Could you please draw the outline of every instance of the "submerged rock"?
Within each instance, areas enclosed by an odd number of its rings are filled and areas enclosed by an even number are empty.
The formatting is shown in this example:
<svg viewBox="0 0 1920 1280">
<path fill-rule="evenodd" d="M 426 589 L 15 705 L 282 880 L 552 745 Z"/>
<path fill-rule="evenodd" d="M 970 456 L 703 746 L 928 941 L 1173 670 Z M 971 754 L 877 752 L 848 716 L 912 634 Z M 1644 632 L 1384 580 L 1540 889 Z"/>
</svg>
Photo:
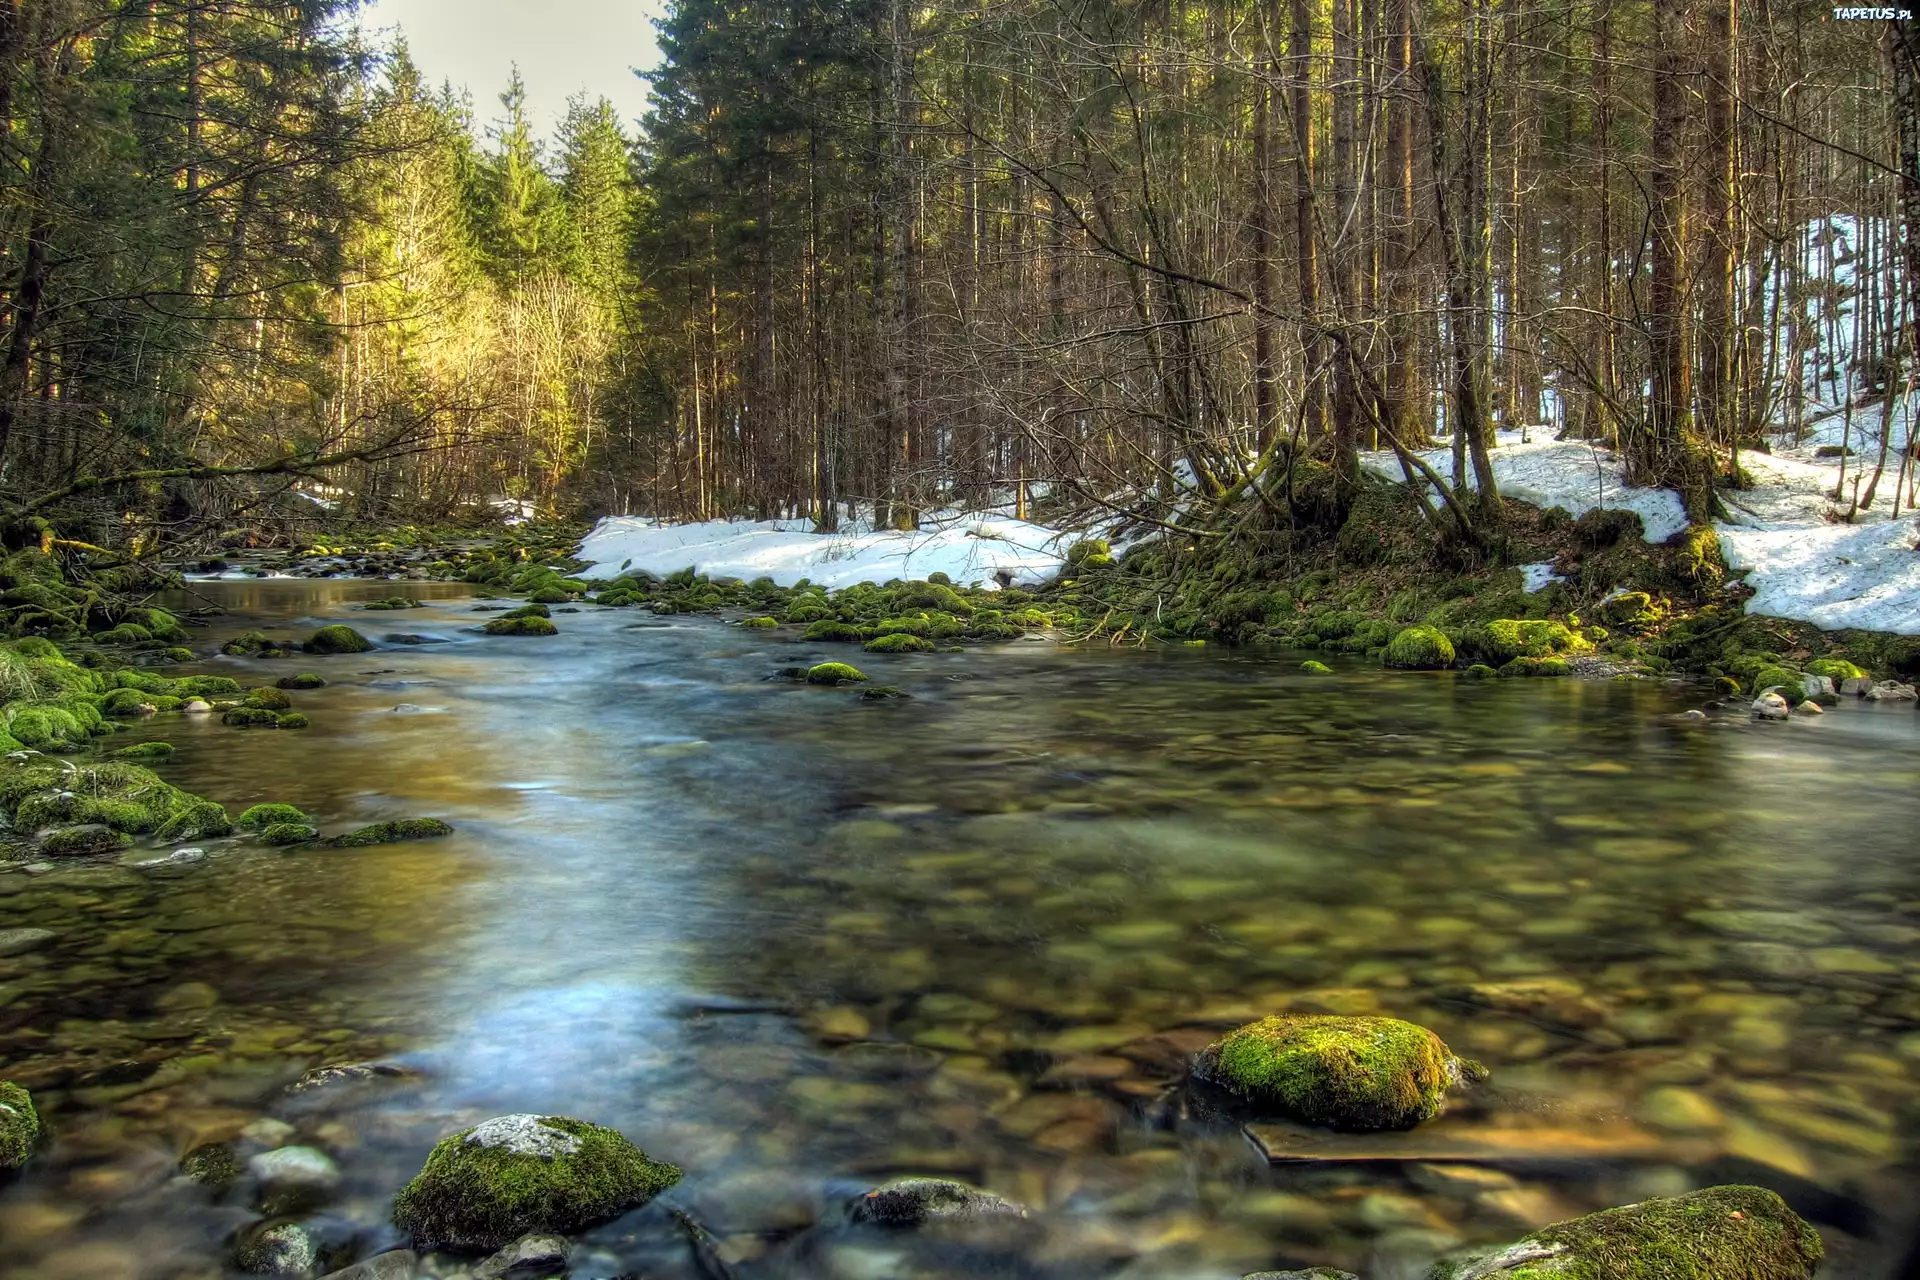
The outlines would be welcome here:
<svg viewBox="0 0 1920 1280">
<path fill-rule="evenodd" d="M 1756 1186 L 1718 1186 L 1671 1198 L 1653 1199 L 1546 1226 L 1513 1245 L 1440 1261 L 1429 1271 L 1429 1280 L 1733 1280 L 1810 1280 L 1825 1250 L 1818 1232 L 1792 1212 L 1777 1194 Z"/>
<path fill-rule="evenodd" d="M 1483 1078 L 1485 1069 L 1456 1057 L 1432 1030 L 1394 1018 L 1363 1016 L 1280 1015 L 1243 1026 L 1204 1050 L 1195 1061 L 1195 1076 L 1240 1095 L 1253 1104 L 1305 1122 L 1353 1132 L 1409 1128 L 1438 1114 L 1447 1089 L 1462 1080 Z"/>
<path fill-rule="evenodd" d="M 225 1143 L 206 1143 L 192 1149 L 180 1161 L 179 1168 L 181 1175 L 191 1181 L 207 1187 L 217 1192 L 224 1190 L 238 1180 L 243 1171 L 243 1166 L 231 1146 Z"/>
<path fill-rule="evenodd" d="M 331 1273 L 321 1280 L 411 1280 L 418 1263 L 418 1255 L 411 1250 L 401 1249 L 381 1253 L 341 1270 Z"/>
<path fill-rule="evenodd" d="M 129 837 L 103 824 L 89 823 L 57 828 L 42 838 L 39 845 L 39 852 L 48 856 L 82 856 L 114 851 L 130 847 L 133 842 Z"/>
<path fill-rule="evenodd" d="M 288 1146 L 255 1155 L 247 1163 L 247 1171 L 261 1183 L 261 1205 L 268 1213 L 284 1213 L 312 1207 L 324 1201 L 339 1184 L 342 1175 L 334 1161 L 321 1150 L 305 1146 Z"/>
<path fill-rule="evenodd" d="M 521 1237 L 475 1266 L 472 1273 L 476 1280 L 499 1280 L 513 1273 L 533 1277 L 548 1277 L 563 1274 L 572 1251 L 571 1243 L 559 1236 L 548 1234 L 534 1234 Z"/>
<path fill-rule="evenodd" d="M 232 1265 L 237 1269 L 255 1274 L 282 1276 L 306 1276 L 312 1274 L 319 1262 L 320 1245 L 313 1233 L 303 1224 L 296 1221 L 280 1220 L 261 1223 L 242 1232 L 235 1242 L 231 1256 Z"/>
<path fill-rule="evenodd" d="M 53 941 L 56 935 L 52 930 L 41 928 L 0 929 L 0 957 L 18 955 L 41 948 Z"/>
<path fill-rule="evenodd" d="M 930 1178 L 904 1178 L 871 1190 L 851 1207 L 854 1221 L 893 1227 L 911 1227 L 933 1222 L 965 1222 L 1026 1217 L 1026 1208 L 997 1195 L 956 1181 Z"/>
<path fill-rule="evenodd" d="M 682 1176 L 675 1166 L 651 1160 L 619 1132 L 567 1117 L 523 1115 L 501 1116 L 450 1136 L 434 1147 L 421 1172 L 395 1198 L 394 1220 L 421 1247 L 473 1252 L 494 1251 L 529 1233 L 571 1233 L 644 1204 Z"/>
<path fill-rule="evenodd" d="M 359 847 L 446 836 L 452 834 L 454 827 L 438 819 L 403 819 L 370 825 L 332 839 L 331 843 L 337 847 Z"/>
<path fill-rule="evenodd" d="M 40 1133 L 40 1123 L 30 1095 L 26 1089 L 7 1081 L 0 1081 L 0 1173 L 17 1169 L 26 1162 Z"/>
<path fill-rule="evenodd" d="M 1281 1271 L 1263 1271 L 1242 1276 L 1240 1280 L 1360 1280 L 1353 1273 L 1328 1267 L 1315 1267 L 1304 1269 Z"/>
<path fill-rule="evenodd" d="M 344 1063 L 324 1066 L 309 1070 L 287 1089 L 289 1093 L 303 1093 L 333 1085 L 365 1082 L 380 1079 L 406 1079 L 416 1074 L 398 1065 L 382 1063 Z"/>
<path fill-rule="evenodd" d="M 510 615 L 487 622 L 482 629 L 485 634 L 497 636 L 550 636 L 558 634 L 558 629 L 548 618 L 537 616 L 516 617 Z"/>
</svg>

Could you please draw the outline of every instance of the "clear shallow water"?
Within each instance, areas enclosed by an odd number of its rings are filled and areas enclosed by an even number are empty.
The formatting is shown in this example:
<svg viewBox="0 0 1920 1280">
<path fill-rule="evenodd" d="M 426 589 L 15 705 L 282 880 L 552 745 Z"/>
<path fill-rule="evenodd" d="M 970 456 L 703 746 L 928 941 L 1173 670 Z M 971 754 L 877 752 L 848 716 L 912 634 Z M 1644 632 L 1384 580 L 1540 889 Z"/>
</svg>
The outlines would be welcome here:
<svg viewBox="0 0 1920 1280">
<path fill-rule="evenodd" d="M 460 829 L 447 840 L 346 852 L 207 841 L 208 858 L 165 878 L 109 863 L 0 873 L 0 925 L 55 929 L 51 948 L 0 960 L 0 1073 L 35 1088 L 56 1140 L 0 1198 L 0 1272 L 45 1277 L 213 1276 L 230 1234 L 254 1219 L 244 1184 L 222 1200 L 172 1177 L 179 1155 L 203 1141 L 237 1139 L 242 1155 L 291 1141 L 327 1149 L 345 1176 L 320 1225 L 348 1258 L 394 1243 L 387 1204 L 438 1136 L 502 1111 L 562 1112 L 617 1126 L 689 1177 L 658 1204 L 591 1234 L 576 1275 L 699 1275 L 667 1208 L 689 1208 L 749 1277 L 1231 1277 L 1262 1266 L 1336 1264 L 1379 1278 L 1417 1275 L 1438 1252 L 1605 1205 L 1737 1178 L 1775 1186 L 1826 1234 L 1831 1277 L 1904 1275 L 1917 1201 L 1911 1143 L 1920 1109 L 1920 874 L 1912 860 L 1920 738 L 1912 708 L 1847 707 L 1812 724 L 1685 727 L 1686 692 L 1640 685 L 1467 681 L 1356 669 L 1319 681 L 1293 673 L 1299 657 L 1061 649 L 1028 643 L 958 655 L 860 656 L 864 669 L 916 695 L 893 705 L 762 678 L 845 650 L 623 610 L 559 615 L 556 639 L 482 639 L 459 588 L 406 586 L 447 603 L 398 613 L 354 611 L 392 583 L 202 583 L 235 610 L 213 638 L 255 626 L 295 636 L 324 620 L 448 641 L 348 657 L 204 664 L 249 680 L 319 669 L 333 684 L 294 698 L 314 727 L 280 734 L 162 716 L 115 742 L 162 737 L 182 748 L 166 776 L 229 805 L 295 802 L 335 831 L 388 816 L 444 816 Z M 1341 1140 L 1240 1124 L 1177 1087 L 1186 1055 L 1238 1021 L 1287 1008 L 1412 1016 L 1494 1069 L 1493 1084 L 1416 1134 Z M 963 1176 L 1034 1206 L 1030 1230 L 961 1247 L 862 1235 L 838 1225 L 839 1205 L 883 1177 L 915 1171 Z M 287 1095 L 284 1087 L 313 1065 L 380 1058 L 419 1075 Z"/>
</svg>

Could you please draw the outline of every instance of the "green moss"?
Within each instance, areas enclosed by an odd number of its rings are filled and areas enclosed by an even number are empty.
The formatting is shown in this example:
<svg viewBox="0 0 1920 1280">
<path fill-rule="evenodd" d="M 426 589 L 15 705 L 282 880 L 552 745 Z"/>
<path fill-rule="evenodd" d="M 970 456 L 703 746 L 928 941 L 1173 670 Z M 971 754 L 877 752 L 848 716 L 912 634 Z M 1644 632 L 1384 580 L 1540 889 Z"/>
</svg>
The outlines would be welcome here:
<svg viewBox="0 0 1920 1280">
<path fill-rule="evenodd" d="M 172 693 L 182 698 L 196 697 L 201 698 L 228 696 L 240 693 L 239 683 L 227 677 L 207 676 L 189 676 L 173 682 Z"/>
<path fill-rule="evenodd" d="M 40 1133 L 40 1123 L 30 1095 L 26 1089 L 7 1081 L 0 1081 L 0 1171 L 9 1171 L 21 1168 L 31 1153 Z"/>
<path fill-rule="evenodd" d="M 1746 692 L 1756 697 L 1769 688 L 1777 688 L 1790 704 L 1797 704 L 1804 699 L 1802 675 L 1798 672 L 1782 665 L 1766 665 L 1757 668 L 1752 675 Z"/>
<path fill-rule="evenodd" d="M 538 589 L 529 594 L 528 599 L 530 603 L 542 605 L 562 604 L 570 602 L 572 598 L 567 591 L 556 586 L 546 586 Z"/>
<path fill-rule="evenodd" d="M 740 624 L 744 629 L 775 629 L 779 624 L 777 620 L 768 616 L 760 616 L 743 619 Z"/>
<path fill-rule="evenodd" d="M 277 714 L 275 727 L 284 730 L 298 730 L 310 727 L 311 721 L 305 714 L 297 712 L 287 712 Z"/>
<path fill-rule="evenodd" d="M 865 643 L 862 648 L 866 651 L 880 653 L 933 652 L 937 647 L 932 641 L 921 636 L 905 632 L 893 632 L 878 637 Z"/>
<path fill-rule="evenodd" d="M 503 636 L 550 636 L 558 634 L 558 627 L 547 618 L 536 616 L 504 617 L 487 622 L 482 630 L 488 635 Z"/>
<path fill-rule="evenodd" d="M 1404 629 L 1394 636 L 1386 648 L 1383 659 L 1385 665 L 1393 668 L 1415 670 L 1439 670 L 1451 665 L 1454 659 L 1454 648 L 1444 633 L 1434 627 L 1421 625 Z"/>
<path fill-rule="evenodd" d="M 1825 1252 L 1819 1233 L 1795 1214 L 1775 1192 L 1752 1186 L 1731 1185 L 1708 1188 L 1677 1197 L 1652 1199 L 1550 1225 L 1507 1247 L 1442 1261 L 1430 1271 L 1430 1280 L 1810 1280 Z"/>
<path fill-rule="evenodd" d="M 809 624 L 834 618 L 834 611 L 823 598 L 812 596 L 803 596 L 790 605 L 784 615 L 784 620 L 791 624 Z"/>
<path fill-rule="evenodd" d="M 48 834 L 39 844 L 39 851 L 46 856 L 73 856 L 103 853 L 130 847 L 133 840 L 123 833 L 99 826 L 80 825 L 60 828 Z"/>
<path fill-rule="evenodd" d="M 189 796 L 159 828 L 157 834 L 161 840 L 189 840 L 228 835 L 232 830 L 232 822 L 223 807 L 211 801 Z"/>
<path fill-rule="evenodd" d="M 894 701 L 910 699 L 911 695 L 895 686 L 872 686 L 862 691 L 861 696 L 863 700 L 872 701 Z"/>
<path fill-rule="evenodd" d="M 1540 658 L 1523 656 L 1512 659 L 1500 667 L 1497 674 L 1507 677 L 1529 677 L 1552 678 L 1569 677 L 1572 673 L 1570 665 L 1561 658 Z"/>
<path fill-rule="evenodd" d="M 267 803 L 248 807 L 238 818 L 234 826 L 241 830 L 262 830 L 270 825 L 292 823 L 305 823 L 309 821 L 308 815 L 292 805 L 281 803 Z"/>
<path fill-rule="evenodd" d="M 294 822 L 282 822 L 269 825 L 263 828 L 260 834 L 263 841 L 269 845 L 284 846 L 307 842 L 317 838 L 318 833 L 315 828 L 304 823 Z"/>
<path fill-rule="evenodd" d="M 1462 1065 L 1433 1031 L 1401 1020 L 1378 1017 L 1276 1016 L 1237 1029 L 1206 1050 L 1199 1065 L 1202 1074 L 1254 1103 L 1305 1122 L 1347 1130 L 1406 1129 L 1437 1114 L 1448 1087 L 1462 1076 Z"/>
<path fill-rule="evenodd" d="M 278 728 L 279 713 L 263 708 L 242 706 L 233 708 L 223 713 L 221 722 L 231 727 L 248 728 L 258 727 Z"/>
<path fill-rule="evenodd" d="M 194 662 L 196 656 L 191 649 L 183 647 L 169 647 L 161 652 L 161 657 L 169 662 L 178 663 Z"/>
<path fill-rule="evenodd" d="M 1607 625 L 1629 631 L 1646 631 L 1656 626 L 1665 618 L 1665 612 L 1647 592 L 1633 591 L 1615 596 L 1601 602 L 1597 608 L 1598 615 Z"/>
<path fill-rule="evenodd" d="M 861 642 L 866 638 L 866 634 L 860 627 L 831 619 L 822 619 L 809 626 L 803 638 L 810 641 Z"/>
<path fill-rule="evenodd" d="M 442 837 L 453 833 L 453 826 L 436 819 L 405 819 L 372 824 L 335 838 L 330 842 L 337 847 L 363 847 L 419 839 Z"/>
<path fill-rule="evenodd" d="M 1478 680 L 1489 679 L 1498 677 L 1499 673 L 1495 668 L 1482 664 L 1477 663 L 1470 666 L 1465 673 L 1468 678 Z"/>
<path fill-rule="evenodd" d="M 278 711 L 290 709 L 292 705 L 290 697 L 278 687 L 257 687 L 247 691 L 247 696 L 245 702 L 248 707 Z"/>
<path fill-rule="evenodd" d="M 289 646 L 273 639 L 261 632 L 250 631 L 225 643 L 221 648 L 222 653 L 229 656 L 268 657 L 282 656 L 289 651 Z"/>
<path fill-rule="evenodd" d="M 559 1131 L 575 1140 L 572 1151 L 546 1156 L 468 1140 L 475 1129 L 456 1134 L 435 1145 L 422 1170 L 395 1198 L 394 1222 L 410 1234 L 416 1247 L 481 1252 L 498 1249 L 522 1235 L 535 1232 L 574 1233 L 646 1203 L 682 1177 L 677 1167 L 652 1160 L 617 1131 L 564 1117 L 541 1117 L 542 1129 Z"/>
<path fill-rule="evenodd" d="M 140 761 L 147 760 L 164 760 L 172 758 L 177 752 L 173 744 L 162 741 L 149 741 L 117 750 L 111 753 L 112 758 L 120 760 Z"/>
<path fill-rule="evenodd" d="M 550 618 L 551 612 L 547 605 L 542 603 L 535 603 L 522 606 L 506 613 L 501 616 L 509 619 L 530 617 L 545 618 Z"/>
<path fill-rule="evenodd" d="M 834 685 L 866 682 L 869 678 L 865 674 L 848 664 L 836 662 L 828 662 L 815 665 L 807 670 L 807 683 L 821 685 Z"/>
<path fill-rule="evenodd" d="M 1326 665 L 1316 660 L 1309 660 L 1301 663 L 1300 670 L 1306 674 L 1321 675 L 1332 674 L 1332 669 Z"/>
<path fill-rule="evenodd" d="M 285 690 L 308 690 L 324 687 L 328 682 L 317 673 L 299 673 L 294 675 L 282 678 L 276 682 L 276 687 Z"/>
<path fill-rule="evenodd" d="M 1499 619 L 1486 623 L 1482 630 L 1485 638 L 1480 656 L 1503 662 L 1519 657 L 1543 658 L 1566 652 L 1581 653 L 1590 651 L 1591 645 L 1564 624 L 1547 620 L 1515 619 Z"/>
<path fill-rule="evenodd" d="M 369 639 L 352 628 L 340 623 L 319 628 L 302 646 L 307 652 L 319 654 L 354 654 L 372 651 L 375 647 Z"/>
<path fill-rule="evenodd" d="M 1869 673 L 1846 659 L 1828 657 L 1815 659 L 1805 664 L 1805 673 L 1823 677 L 1835 682 L 1836 687 L 1842 680 L 1867 678 Z"/>
<path fill-rule="evenodd" d="M 1066 559 L 1069 566 L 1079 566 L 1097 558 L 1109 563 L 1111 559 L 1111 547 L 1109 541 L 1102 539 L 1087 539 L 1075 543 L 1069 548 Z"/>
</svg>

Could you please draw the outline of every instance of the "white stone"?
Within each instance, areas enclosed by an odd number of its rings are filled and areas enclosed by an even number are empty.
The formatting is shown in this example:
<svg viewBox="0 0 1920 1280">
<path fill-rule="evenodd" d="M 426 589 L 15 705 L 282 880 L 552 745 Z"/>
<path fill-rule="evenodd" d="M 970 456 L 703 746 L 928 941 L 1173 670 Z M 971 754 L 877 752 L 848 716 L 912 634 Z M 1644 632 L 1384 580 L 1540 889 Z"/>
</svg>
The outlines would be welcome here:
<svg viewBox="0 0 1920 1280">
<path fill-rule="evenodd" d="M 1812 698 L 1835 695 L 1834 682 L 1828 677 L 1810 674 L 1802 676 L 1802 693 L 1805 698 Z"/>
<path fill-rule="evenodd" d="M 1824 708 L 1811 698 L 1807 698 L 1795 709 L 1797 714 L 1815 716 L 1824 714 Z"/>
<path fill-rule="evenodd" d="M 490 1148 L 504 1149 L 512 1153 L 550 1158 L 577 1153 L 581 1145 L 578 1137 L 546 1124 L 544 1117 L 531 1114 L 517 1114 L 488 1119 L 465 1134 L 464 1142 Z"/>
<path fill-rule="evenodd" d="M 1870 677 L 1849 677 L 1840 682 L 1839 689 L 1840 693 L 1847 696 L 1863 696 L 1872 688 L 1874 683 Z"/>
<path fill-rule="evenodd" d="M 341 1174 L 335 1162 L 323 1152 L 307 1146 L 289 1146 L 254 1155 L 248 1162 L 248 1171 L 268 1187 L 278 1188 L 329 1189 L 338 1184 Z"/>
<path fill-rule="evenodd" d="M 195 698 L 187 701 L 180 709 L 186 714 L 194 715 L 209 714 L 213 709 L 211 704 L 201 699 Z"/>
<path fill-rule="evenodd" d="M 1790 716 L 1790 708 L 1785 698 L 1773 689 L 1769 689 L 1756 698 L 1751 705 L 1751 711 L 1754 719 L 1783 720 Z"/>
</svg>

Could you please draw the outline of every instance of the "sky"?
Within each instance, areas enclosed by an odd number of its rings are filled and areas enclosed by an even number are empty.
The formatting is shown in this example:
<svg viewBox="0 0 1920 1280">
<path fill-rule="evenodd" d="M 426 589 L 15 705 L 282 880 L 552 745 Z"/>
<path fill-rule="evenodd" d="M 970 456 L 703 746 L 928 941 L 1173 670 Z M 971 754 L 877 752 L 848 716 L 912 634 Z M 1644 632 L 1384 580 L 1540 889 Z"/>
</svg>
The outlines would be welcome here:
<svg viewBox="0 0 1920 1280">
<path fill-rule="evenodd" d="M 447 79 L 470 90 L 478 119 L 484 124 L 498 115 L 497 95 L 506 87 L 514 63 L 519 65 L 537 130 L 549 136 L 564 112 L 567 97 L 584 89 L 592 97 L 608 97 L 631 129 L 646 107 L 646 85 L 634 76 L 633 68 L 651 68 L 658 54 L 652 20 L 662 12 L 664 0 L 369 0 L 360 13 L 368 32 L 396 29 L 407 38 L 414 59 L 432 85 Z"/>
</svg>

